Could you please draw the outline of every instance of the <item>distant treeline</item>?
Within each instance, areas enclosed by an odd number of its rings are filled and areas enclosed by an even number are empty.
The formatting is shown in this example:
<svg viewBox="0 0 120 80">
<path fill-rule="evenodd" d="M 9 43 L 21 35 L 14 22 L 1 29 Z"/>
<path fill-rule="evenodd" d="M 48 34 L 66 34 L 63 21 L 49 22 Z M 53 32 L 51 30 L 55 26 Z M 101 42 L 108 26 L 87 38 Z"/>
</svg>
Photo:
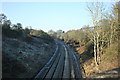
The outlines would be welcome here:
<svg viewBox="0 0 120 80">
<path fill-rule="evenodd" d="M 8 20 L 5 14 L 0 14 L 0 23 L 3 23 L 1 24 L 2 30 L 2 36 L 5 37 L 5 36 L 11 38 L 26 38 L 27 36 L 27 41 L 31 42 L 29 41 L 31 40 L 30 36 L 35 36 L 40 38 L 46 41 L 54 41 L 52 37 L 50 37 L 47 33 L 42 30 L 37 30 L 33 29 L 30 27 L 25 27 L 25 28 L 24 30 L 21 23 L 13 24 L 12 24 L 10 20 Z"/>
</svg>

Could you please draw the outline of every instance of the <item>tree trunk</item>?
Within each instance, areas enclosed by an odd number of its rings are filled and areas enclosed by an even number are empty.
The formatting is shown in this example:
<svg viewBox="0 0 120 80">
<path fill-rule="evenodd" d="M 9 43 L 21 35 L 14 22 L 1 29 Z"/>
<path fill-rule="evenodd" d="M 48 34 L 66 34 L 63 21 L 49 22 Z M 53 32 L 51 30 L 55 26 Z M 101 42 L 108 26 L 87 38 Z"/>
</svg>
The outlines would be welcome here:
<svg viewBox="0 0 120 80">
<path fill-rule="evenodd" d="M 94 58 L 96 66 L 97 66 L 97 58 L 96 45 L 96 39 L 95 28 L 94 29 Z"/>
<path fill-rule="evenodd" d="M 111 25 L 111 31 L 110 29 L 111 33 L 110 40 L 110 45 L 112 43 L 113 31 L 113 27 L 112 29 L 113 25 L 113 21 Z"/>
<path fill-rule="evenodd" d="M 103 53 L 103 44 L 104 46 L 103 42 L 103 38 L 104 32 L 102 32 L 101 39 L 101 44 L 100 49 L 101 47 L 100 56 L 100 63 L 101 61 L 101 56 Z"/>
<path fill-rule="evenodd" d="M 99 57 L 100 59 L 99 47 L 99 33 L 97 31 L 97 63 L 99 66 L 99 61 L 100 63 L 99 59 L 100 61 Z"/>
</svg>

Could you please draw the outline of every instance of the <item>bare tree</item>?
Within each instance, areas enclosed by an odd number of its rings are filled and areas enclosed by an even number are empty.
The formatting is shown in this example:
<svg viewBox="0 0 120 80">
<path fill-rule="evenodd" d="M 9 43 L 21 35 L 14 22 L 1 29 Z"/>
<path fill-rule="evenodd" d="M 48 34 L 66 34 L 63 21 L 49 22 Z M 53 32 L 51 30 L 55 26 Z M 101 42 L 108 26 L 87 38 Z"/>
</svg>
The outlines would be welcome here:
<svg viewBox="0 0 120 80">
<path fill-rule="evenodd" d="M 88 3 L 87 7 L 91 15 L 93 27 L 94 27 L 94 58 L 96 66 L 98 66 L 100 63 L 100 58 L 101 60 L 100 55 L 100 50 L 102 50 L 102 47 L 99 47 L 103 45 L 101 44 L 100 46 L 100 41 L 102 40 L 101 33 L 100 35 L 102 27 L 103 26 L 99 25 L 99 20 L 101 19 L 102 21 L 103 12 L 104 10 L 103 3 L 99 2 L 93 2 L 89 4 Z"/>
</svg>

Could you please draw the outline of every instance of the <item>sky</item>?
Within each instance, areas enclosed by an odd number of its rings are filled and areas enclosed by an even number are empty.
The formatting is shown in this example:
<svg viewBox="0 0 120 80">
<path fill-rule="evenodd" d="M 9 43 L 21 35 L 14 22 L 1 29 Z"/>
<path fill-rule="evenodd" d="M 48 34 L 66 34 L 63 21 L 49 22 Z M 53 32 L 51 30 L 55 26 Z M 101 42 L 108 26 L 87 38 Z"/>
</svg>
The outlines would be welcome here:
<svg viewBox="0 0 120 80">
<path fill-rule="evenodd" d="M 79 29 L 85 25 L 91 25 L 91 17 L 88 10 L 87 9 L 86 5 L 90 3 L 84 2 L 2 2 L 2 10 L 1 12 L 5 14 L 7 17 L 7 18 L 11 20 L 12 24 L 21 23 L 24 29 L 26 26 L 30 26 L 34 29 L 38 29 L 37 30 L 41 29 L 45 31 L 46 32 L 51 29 L 55 31 L 62 29 L 64 31 L 66 31 L 74 29 Z M 107 3 L 106 7 L 108 7 L 113 3 L 111 2 L 107 2 L 106 5 Z"/>
</svg>

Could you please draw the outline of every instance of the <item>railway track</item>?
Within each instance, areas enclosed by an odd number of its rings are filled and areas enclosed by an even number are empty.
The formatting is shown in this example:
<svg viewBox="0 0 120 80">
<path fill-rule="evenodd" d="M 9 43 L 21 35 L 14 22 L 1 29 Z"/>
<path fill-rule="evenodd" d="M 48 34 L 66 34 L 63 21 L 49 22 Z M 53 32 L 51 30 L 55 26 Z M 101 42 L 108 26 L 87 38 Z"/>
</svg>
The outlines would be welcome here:
<svg viewBox="0 0 120 80">
<path fill-rule="evenodd" d="M 69 46 L 66 45 L 60 42 L 57 42 L 57 46 L 55 51 L 54 54 L 49 61 L 40 71 L 35 77 L 34 80 L 42 79 L 42 80 L 50 78 L 48 79 L 58 78 L 62 78 L 60 79 L 66 78 L 70 78 L 68 79 L 73 78 L 82 78 L 82 76 L 80 68 L 76 60 L 76 58 L 74 54 L 70 49 Z"/>
</svg>

